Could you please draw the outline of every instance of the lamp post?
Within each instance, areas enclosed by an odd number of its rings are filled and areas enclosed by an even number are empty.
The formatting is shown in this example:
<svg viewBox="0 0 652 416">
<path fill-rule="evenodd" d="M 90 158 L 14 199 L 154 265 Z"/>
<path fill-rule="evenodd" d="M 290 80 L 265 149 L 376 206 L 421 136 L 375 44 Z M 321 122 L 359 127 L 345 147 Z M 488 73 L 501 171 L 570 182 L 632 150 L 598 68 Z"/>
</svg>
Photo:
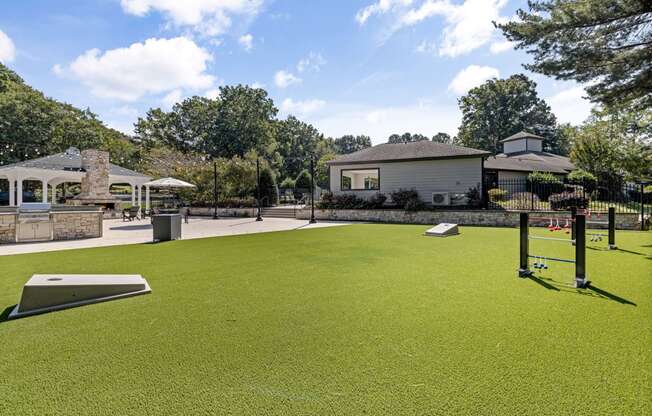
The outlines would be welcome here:
<svg viewBox="0 0 652 416">
<path fill-rule="evenodd" d="M 256 221 L 263 221 L 263 219 L 261 215 L 260 194 L 260 168 L 259 159 L 257 156 L 256 165 L 256 176 L 257 180 L 256 184 L 257 202 L 257 216 Z"/>
<path fill-rule="evenodd" d="M 315 192 L 314 179 L 315 172 L 314 171 L 314 156 L 311 155 L 310 163 L 311 175 L 311 215 L 309 223 L 312 224 L 316 223 L 315 215 L 314 210 L 315 206 L 314 205 L 314 196 Z"/>
<path fill-rule="evenodd" d="M 214 190 L 213 188 L 214 208 L 213 219 L 217 219 L 219 218 L 218 213 L 218 195 L 217 174 L 217 164 L 214 160 Z"/>
</svg>

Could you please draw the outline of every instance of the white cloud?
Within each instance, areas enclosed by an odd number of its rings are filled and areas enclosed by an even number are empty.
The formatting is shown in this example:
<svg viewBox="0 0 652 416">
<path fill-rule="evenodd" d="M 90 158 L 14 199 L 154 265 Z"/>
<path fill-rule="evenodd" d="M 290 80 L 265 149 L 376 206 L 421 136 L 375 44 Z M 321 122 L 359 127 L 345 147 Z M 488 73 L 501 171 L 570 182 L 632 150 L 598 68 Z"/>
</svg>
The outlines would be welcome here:
<svg viewBox="0 0 652 416">
<path fill-rule="evenodd" d="M 364 25 L 368 19 L 374 15 L 386 13 L 393 9 L 408 6 L 412 4 L 412 0 L 377 0 L 377 1 L 359 10 L 356 15 L 356 20 L 360 25 Z"/>
<path fill-rule="evenodd" d="M 217 36 L 227 32 L 232 25 L 232 17 L 237 16 L 251 18 L 257 15 L 263 4 L 263 0 L 133 0 L 121 0 L 122 9 L 129 14 L 142 17 L 152 11 L 157 11 L 163 14 L 170 23 L 178 27 L 191 27 L 196 31 L 207 36 Z"/>
<path fill-rule="evenodd" d="M 11 62 L 15 59 L 15 46 L 13 42 L 9 36 L 5 34 L 1 29 L 0 31 L 0 62 L 6 63 Z"/>
<path fill-rule="evenodd" d="M 320 53 L 316 53 L 311 51 L 308 56 L 300 60 L 297 66 L 297 71 L 301 73 L 308 70 L 319 72 L 322 66 L 326 64 L 326 61 Z"/>
<path fill-rule="evenodd" d="M 258 89 L 262 88 L 263 89 L 265 88 L 265 84 L 259 82 L 255 82 L 250 85 L 251 88 Z"/>
<path fill-rule="evenodd" d="M 468 53 L 490 42 L 494 36 L 495 30 L 492 21 L 505 21 L 504 17 L 500 16 L 500 11 L 506 4 L 508 0 L 466 0 L 461 4 L 456 4 L 448 0 L 422 0 L 417 6 L 410 8 L 404 7 L 411 3 L 388 1 L 379 1 L 368 6 L 358 12 L 358 20 L 361 24 L 374 14 L 393 13 L 396 19 L 388 31 L 391 33 L 406 27 L 412 26 L 437 15 L 443 17 L 445 21 L 443 32 L 443 38 L 439 47 L 439 55 L 453 57 Z"/>
<path fill-rule="evenodd" d="M 171 109 L 175 104 L 180 102 L 183 100 L 182 91 L 181 89 L 175 89 L 164 96 L 161 101 L 163 105 L 166 109 Z"/>
<path fill-rule="evenodd" d="M 212 99 L 216 99 L 220 97 L 220 90 L 218 89 L 210 89 L 204 93 L 204 97 L 207 98 Z"/>
<path fill-rule="evenodd" d="M 498 78 L 500 75 L 498 69 L 492 67 L 486 66 L 471 65 L 458 73 L 449 85 L 448 89 L 459 95 L 463 95 L 472 88 L 482 84 L 487 80 L 493 78 Z"/>
<path fill-rule="evenodd" d="M 581 124 L 590 114 L 593 104 L 588 100 L 583 97 L 587 94 L 582 86 L 575 86 L 563 90 L 550 97 L 544 99 L 550 106 L 553 112 L 557 117 L 558 121 L 563 123 L 566 122 L 573 124 Z"/>
<path fill-rule="evenodd" d="M 436 44 L 437 43 L 424 40 L 416 47 L 416 51 L 420 53 L 429 54 L 433 54 L 436 52 L 437 48 Z"/>
<path fill-rule="evenodd" d="M 291 85 L 296 84 L 300 84 L 303 80 L 291 73 L 284 70 L 281 70 L 275 73 L 274 81 L 275 85 L 279 88 L 285 88 Z"/>
<path fill-rule="evenodd" d="M 314 99 L 302 101 L 295 101 L 290 98 L 286 98 L 281 104 L 281 111 L 287 114 L 301 115 L 301 116 L 309 114 L 316 112 L 324 107 L 326 103 L 324 100 Z"/>
<path fill-rule="evenodd" d="M 510 41 L 506 40 L 502 41 L 497 41 L 493 42 L 490 46 L 490 52 L 493 54 L 498 54 L 506 51 L 511 50 L 514 48 L 514 43 Z"/>
<path fill-rule="evenodd" d="M 54 64 L 52 68 L 52 72 L 56 75 L 60 77 L 63 77 L 65 74 L 65 72 L 63 68 L 60 64 Z"/>
<path fill-rule="evenodd" d="M 246 34 L 239 37 L 238 42 L 244 49 L 244 50 L 248 52 L 252 50 L 253 46 L 253 36 L 250 34 Z"/>
<path fill-rule="evenodd" d="M 374 144 L 384 143 L 390 135 L 396 133 L 400 134 L 405 132 L 418 133 L 431 136 L 441 131 L 455 136 L 461 119 L 461 115 L 456 105 L 440 105 L 430 102 L 418 102 L 403 106 L 381 107 L 372 107 L 356 104 L 345 104 L 329 103 L 327 108 L 329 112 L 325 114 L 326 110 L 322 110 L 319 117 L 306 117 L 312 124 L 326 135 L 332 137 L 339 137 L 346 134 L 362 134 L 370 136 Z"/>
<path fill-rule="evenodd" d="M 184 88 L 193 89 L 208 89 L 214 84 L 215 77 L 206 73 L 207 63 L 212 60 L 211 55 L 191 40 L 183 37 L 168 39 L 149 39 L 142 43 L 135 43 L 128 47 L 108 50 L 103 53 L 98 49 L 91 49 L 75 59 L 67 69 L 71 76 L 79 80 L 90 89 L 94 95 L 104 98 L 114 98 L 126 101 L 134 101 L 147 94 L 158 94 Z"/>
</svg>

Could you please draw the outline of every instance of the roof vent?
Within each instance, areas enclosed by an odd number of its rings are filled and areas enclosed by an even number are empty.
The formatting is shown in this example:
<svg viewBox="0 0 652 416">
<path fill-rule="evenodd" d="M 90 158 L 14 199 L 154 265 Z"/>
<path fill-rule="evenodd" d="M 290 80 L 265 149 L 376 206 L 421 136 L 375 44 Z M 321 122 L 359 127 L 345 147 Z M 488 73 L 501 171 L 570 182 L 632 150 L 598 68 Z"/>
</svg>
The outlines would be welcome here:
<svg viewBox="0 0 652 416">
<path fill-rule="evenodd" d="M 69 147 L 65 152 L 66 155 L 69 156 L 80 156 L 81 153 L 79 149 L 75 147 Z"/>
</svg>

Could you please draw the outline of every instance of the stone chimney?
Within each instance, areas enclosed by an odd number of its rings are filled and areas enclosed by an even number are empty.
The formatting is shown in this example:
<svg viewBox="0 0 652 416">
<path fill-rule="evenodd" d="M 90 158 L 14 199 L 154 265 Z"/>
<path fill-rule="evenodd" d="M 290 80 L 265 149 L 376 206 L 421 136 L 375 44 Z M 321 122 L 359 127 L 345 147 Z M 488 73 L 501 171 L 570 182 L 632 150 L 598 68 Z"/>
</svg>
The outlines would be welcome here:
<svg viewBox="0 0 652 416">
<path fill-rule="evenodd" d="M 81 182 L 81 192 L 78 197 L 80 199 L 112 199 L 109 189 L 109 152 L 91 149 L 81 151 L 81 167 L 86 173 Z"/>
</svg>

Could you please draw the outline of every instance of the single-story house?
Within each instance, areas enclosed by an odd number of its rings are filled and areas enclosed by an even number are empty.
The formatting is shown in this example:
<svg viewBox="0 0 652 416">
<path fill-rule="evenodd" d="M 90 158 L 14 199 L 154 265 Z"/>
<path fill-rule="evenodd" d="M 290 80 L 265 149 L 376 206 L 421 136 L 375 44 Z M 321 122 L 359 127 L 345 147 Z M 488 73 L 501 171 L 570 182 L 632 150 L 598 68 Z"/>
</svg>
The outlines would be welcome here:
<svg viewBox="0 0 652 416">
<path fill-rule="evenodd" d="M 544 138 L 534 134 L 523 131 L 502 140 L 503 148 L 503 153 L 488 158 L 485 162 L 485 175 L 487 182 L 496 184 L 500 181 L 524 179 L 532 172 L 549 172 L 561 176 L 565 176 L 577 167 L 567 157 L 545 152 L 542 145 Z"/>
<path fill-rule="evenodd" d="M 416 189 L 421 200 L 430 205 L 454 205 L 457 201 L 461 201 L 470 189 L 475 188 L 481 191 L 483 171 L 483 160 L 489 156 L 489 152 L 458 146 L 427 141 L 396 144 L 381 144 L 349 154 L 340 156 L 329 162 L 330 191 L 334 194 L 351 193 L 363 198 L 367 198 L 379 192 L 389 196 L 391 192 L 401 189 Z"/>
</svg>

